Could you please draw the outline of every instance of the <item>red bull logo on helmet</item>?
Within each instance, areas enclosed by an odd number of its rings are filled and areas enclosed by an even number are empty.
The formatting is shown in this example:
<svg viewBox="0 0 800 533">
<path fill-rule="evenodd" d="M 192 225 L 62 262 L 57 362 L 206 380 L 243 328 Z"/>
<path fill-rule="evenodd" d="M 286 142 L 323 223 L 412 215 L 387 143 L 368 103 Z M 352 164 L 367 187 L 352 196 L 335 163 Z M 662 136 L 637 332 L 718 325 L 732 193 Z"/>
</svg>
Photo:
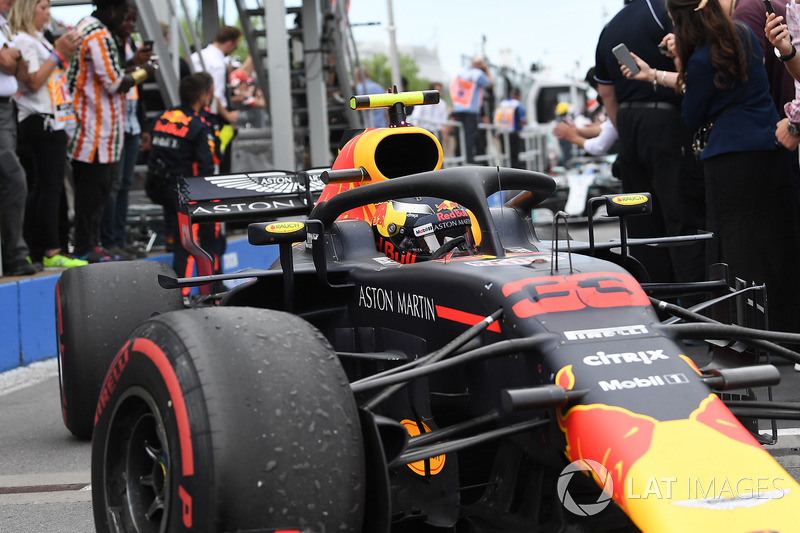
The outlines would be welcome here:
<svg viewBox="0 0 800 533">
<path fill-rule="evenodd" d="M 458 204 L 448 200 L 443 201 L 443 202 L 436 205 L 437 211 L 452 210 L 458 210 L 461 206 Z"/>
</svg>

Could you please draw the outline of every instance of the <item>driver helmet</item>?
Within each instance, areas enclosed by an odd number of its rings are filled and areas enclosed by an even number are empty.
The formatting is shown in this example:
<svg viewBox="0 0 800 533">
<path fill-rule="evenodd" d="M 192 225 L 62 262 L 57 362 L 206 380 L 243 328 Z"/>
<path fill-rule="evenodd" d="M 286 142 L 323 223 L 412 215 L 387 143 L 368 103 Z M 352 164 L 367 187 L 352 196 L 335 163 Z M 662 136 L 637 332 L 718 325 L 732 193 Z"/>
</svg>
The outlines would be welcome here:
<svg viewBox="0 0 800 533">
<path fill-rule="evenodd" d="M 475 249 L 475 241 L 472 230 L 473 225 L 472 214 L 461 205 L 451 201 L 428 197 L 416 197 L 393 200 L 377 204 L 372 225 L 378 250 L 394 261 L 406 264 L 429 260 L 434 252 L 448 241 L 462 237 L 461 242 L 456 248 L 469 252 Z"/>
</svg>

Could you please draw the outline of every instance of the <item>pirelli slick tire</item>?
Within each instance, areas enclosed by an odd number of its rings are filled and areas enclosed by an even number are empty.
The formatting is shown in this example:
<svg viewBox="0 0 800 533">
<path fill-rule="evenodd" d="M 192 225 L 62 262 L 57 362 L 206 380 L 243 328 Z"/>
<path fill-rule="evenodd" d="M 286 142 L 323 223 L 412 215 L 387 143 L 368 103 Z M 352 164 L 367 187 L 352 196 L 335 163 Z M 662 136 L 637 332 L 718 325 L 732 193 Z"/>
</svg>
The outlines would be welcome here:
<svg viewBox="0 0 800 533">
<path fill-rule="evenodd" d="M 86 439 L 91 438 L 97 400 L 101 385 L 111 362 L 133 329 L 154 314 L 184 308 L 180 291 L 163 289 L 157 283 L 158 274 L 175 277 L 174 269 L 164 263 L 145 261 L 127 261 L 123 262 L 93 264 L 65 270 L 56 285 L 56 323 L 62 416 L 66 426 L 77 438 Z"/>
<path fill-rule="evenodd" d="M 315 328 L 296 316 L 280 312 L 242 307 L 216 307 L 181 311 L 159 315 L 137 327 L 111 365 L 98 402 L 98 416 L 92 442 L 91 473 L 95 526 L 98 532 L 262 531 L 293 530 L 359 532 L 364 510 L 365 470 L 363 444 L 356 407 L 347 378 L 329 343 Z"/>
</svg>

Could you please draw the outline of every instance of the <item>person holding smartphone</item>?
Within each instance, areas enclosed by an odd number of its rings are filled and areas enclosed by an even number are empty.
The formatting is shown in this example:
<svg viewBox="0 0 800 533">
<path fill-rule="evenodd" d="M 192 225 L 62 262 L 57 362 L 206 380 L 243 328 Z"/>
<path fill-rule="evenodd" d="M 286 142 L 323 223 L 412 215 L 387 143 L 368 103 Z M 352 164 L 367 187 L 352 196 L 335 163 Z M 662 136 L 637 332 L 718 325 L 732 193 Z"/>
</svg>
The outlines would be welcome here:
<svg viewBox="0 0 800 533">
<path fill-rule="evenodd" d="M 775 13 L 768 14 L 765 26 L 765 34 L 788 73 L 796 80 L 800 80 L 800 60 L 798 60 L 795 43 L 800 39 L 800 8 L 796 0 L 786 5 L 786 16 L 782 17 Z M 795 94 L 793 99 L 785 103 L 784 110 L 786 117 L 777 123 L 776 136 L 783 145 L 790 149 L 797 148 L 800 143 L 800 82 L 794 81 Z"/>
<path fill-rule="evenodd" d="M 652 215 L 632 218 L 629 222 L 629 233 L 635 237 L 655 237 L 696 233 L 705 226 L 703 182 L 699 166 L 691 154 L 691 134 L 680 116 L 681 96 L 662 85 L 661 75 L 676 70 L 671 58 L 661 54 L 657 46 L 673 28 L 663 0 L 627 0 L 624 6 L 605 27 L 597 42 L 594 77 L 608 116 L 618 132 L 620 177 L 625 192 L 649 192 L 653 194 L 654 206 Z M 705 253 L 702 245 L 669 248 L 635 247 L 631 254 L 642 262 L 652 281 L 667 282 L 690 282 L 705 279 Z M 659 75 L 655 82 L 651 72 L 648 84 L 631 81 L 621 74 L 618 58 L 612 52 L 619 44 L 625 44 L 627 49 L 658 69 Z"/>
<path fill-rule="evenodd" d="M 28 181 L 32 187 L 27 201 L 24 232 L 34 262 L 41 262 L 44 267 L 66 268 L 85 265 L 86 261 L 69 257 L 67 251 L 61 249 L 59 230 L 60 210 L 66 163 L 67 139 L 71 132 L 70 125 L 74 125 L 74 109 L 70 100 L 66 96 L 65 76 L 66 64 L 82 40 L 80 34 L 73 30 L 62 35 L 52 45 L 45 37 L 43 31 L 50 20 L 50 0 L 17 0 L 9 13 L 9 23 L 14 34 L 14 42 L 28 64 L 28 74 L 20 85 L 17 97 L 18 115 L 18 152 L 31 154 L 28 158 L 23 157 Z"/>
<path fill-rule="evenodd" d="M 743 22 L 754 31 L 764 55 L 766 69 L 770 84 L 771 92 L 777 110 L 781 118 L 785 117 L 784 104 L 792 99 L 795 93 L 793 79 L 784 66 L 784 64 L 774 52 L 774 47 L 767 38 L 764 30 L 767 17 L 765 6 L 762 0 L 736 0 L 733 12 L 733 19 Z M 774 10 L 778 16 L 785 17 L 786 11 L 786 0 L 780 0 L 773 4 Z M 800 171 L 797 175 L 798 184 L 800 182 Z"/>
<path fill-rule="evenodd" d="M 674 23 L 675 35 L 668 43 L 678 69 L 673 85 L 684 94 L 682 117 L 692 131 L 712 123 L 707 144 L 700 157 L 705 177 L 709 228 L 715 235 L 714 245 L 710 249 L 709 261 L 729 264 L 730 274 L 749 283 L 766 284 L 768 291 L 769 326 L 777 330 L 800 331 L 800 311 L 796 304 L 800 294 L 794 279 L 794 269 L 800 258 L 800 242 L 796 231 L 797 215 L 790 178 L 790 152 L 776 140 L 775 126 L 779 118 L 771 97 L 762 54 L 753 31 L 744 24 L 731 20 L 729 0 L 667 0 L 667 8 Z M 645 80 L 652 67 L 640 61 L 641 72 L 633 78 Z"/>
<path fill-rule="evenodd" d="M 800 294 L 794 282 L 794 267 L 800 260 L 800 243 L 796 232 L 788 229 L 797 227 L 796 205 L 792 195 L 790 152 L 776 141 L 775 126 L 779 119 L 770 95 L 770 89 L 760 47 L 755 45 L 757 37 L 748 27 L 731 19 L 729 1 L 711 0 L 667 0 L 667 6 L 675 25 L 675 50 L 679 85 L 685 87 L 683 117 L 690 129 L 694 130 L 710 120 L 715 120 L 709 136 L 708 144 L 701 157 L 706 183 L 710 228 L 716 235 L 713 260 L 727 263 L 733 275 L 754 283 L 767 285 L 770 326 L 779 330 L 800 331 L 800 314 L 796 303 Z M 726 54 L 722 50 L 735 50 L 735 54 Z"/>
<path fill-rule="evenodd" d="M 785 69 L 794 79 L 794 98 L 790 100 L 786 99 L 783 109 L 785 116 L 776 126 L 776 136 L 781 143 L 788 148 L 800 146 L 800 80 L 800 62 L 797 58 L 796 43 L 800 42 L 800 0 L 786 3 L 784 20 L 778 10 L 775 14 L 768 14 L 765 26 L 765 34 L 771 45 L 775 47 L 775 55 L 779 57 Z M 800 372 L 800 364 L 794 364 L 794 369 Z M 796 152 L 793 163 L 798 164 Z M 795 181 L 796 188 L 800 185 Z"/>
<path fill-rule="evenodd" d="M 124 137 L 124 97 L 131 87 L 141 85 L 154 70 L 148 65 L 129 71 L 122 70 L 117 47 L 113 42 L 113 35 L 128 11 L 128 0 L 92 0 L 96 11 L 77 22 L 76 29 L 84 36 L 80 47 L 76 52 L 68 70 L 67 81 L 73 93 L 77 127 L 68 145 L 68 154 L 72 161 L 73 179 L 75 183 L 75 255 L 92 263 L 119 260 L 118 256 L 111 254 L 100 245 L 102 215 L 110 193 L 114 175 L 118 169 Z"/>
</svg>

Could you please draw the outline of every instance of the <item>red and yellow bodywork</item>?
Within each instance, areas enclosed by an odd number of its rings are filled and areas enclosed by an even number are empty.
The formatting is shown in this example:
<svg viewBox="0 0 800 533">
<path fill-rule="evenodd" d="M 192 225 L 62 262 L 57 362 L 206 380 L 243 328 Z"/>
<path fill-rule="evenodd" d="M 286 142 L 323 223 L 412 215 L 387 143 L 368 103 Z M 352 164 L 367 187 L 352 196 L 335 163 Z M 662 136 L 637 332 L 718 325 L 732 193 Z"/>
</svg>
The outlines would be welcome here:
<svg viewBox="0 0 800 533">
<path fill-rule="evenodd" d="M 779 532 L 800 531 L 797 509 L 800 504 L 800 487 L 741 425 L 716 395 L 711 394 L 688 419 L 662 422 L 621 408 L 602 405 L 586 405 L 573 408 L 560 421 L 568 440 L 567 456 L 570 460 L 591 459 L 605 465 L 614 483 L 613 498 L 643 532 L 697 531 L 748 532 L 768 530 Z"/>
<path fill-rule="evenodd" d="M 319 199 L 320 202 L 327 200 L 339 193 L 359 186 L 413 173 L 441 169 L 443 158 L 442 148 L 437 138 L 428 130 L 411 126 L 404 127 L 368 129 L 349 140 L 341 150 L 332 167 L 333 170 L 358 168 L 363 166 L 370 179 L 356 183 L 333 183 L 326 185 Z M 371 204 L 341 214 L 340 219 L 356 219 L 372 222 L 375 206 Z"/>
<path fill-rule="evenodd" d="M 617 405 L 590 403 L 574 406 L 557 417 L 567 442 L 565 451 L 569 461 L 590 460 L 598 462 L 606 468 L 613 481 L 613 499 L 643 532 L 711 531 L 748 533 L 759 531 L 789 532 L 800 531 L 800 486 L 741 424 L 715 393 L 709 393 L 685 419 L 660 420 Z M 569 391 L 577 386 L 572 364 L 557 372 L 555 383 Z M 681 355 L 686 364 L 686 372 L 700 373 L 688 357 Z M 604 482 L 596 477 L 595 481 L 602 487 Z"/>
</svg>

